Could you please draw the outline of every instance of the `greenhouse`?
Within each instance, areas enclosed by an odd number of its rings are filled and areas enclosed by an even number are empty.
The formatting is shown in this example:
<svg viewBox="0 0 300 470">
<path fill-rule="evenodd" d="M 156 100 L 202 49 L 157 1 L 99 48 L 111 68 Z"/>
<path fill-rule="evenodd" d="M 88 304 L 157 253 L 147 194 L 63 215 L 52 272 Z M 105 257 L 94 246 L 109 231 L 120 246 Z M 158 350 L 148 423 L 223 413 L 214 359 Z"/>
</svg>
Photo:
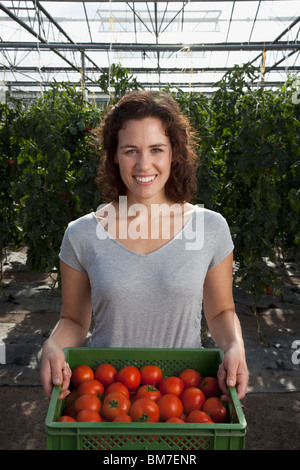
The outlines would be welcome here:
<svg viewBox="0 0 300 470">
<path fill-rule="evenodd" d="M 0 3 L 1 17 L 1 77 L 2 88 L 7 87 L 12 94 L 30 96 L 46 89 L 55 81 L 83 85 L 91 95 L 101 97 L 98 81 L 103 73 L 109 74 L 112 64 L 119 64 L 126 69 L 145 87 L 160 88 L 170 84 L 185 90 L 211 93 L 215 89 L 214 84 L 219 81 L 227 70 L 234 66 L 249 63 L 258 68 L 259 72 L 253 81 L 253 85 L 271 87 L 284 83 L 288 75 L 299 71 L 299 1 L 195 1 L 191 0 L 182 2 L 121 2 L 109 1 L 105 2 L 25 1 L 6 1 Z"/>
<path fill-rule="evenodd" d="M 300 2 L 296 0 L 263 0 L 154 2 L 15 0 L 0 2 L 0 257 L 0 412 L 4 425 L 0 432 L 0 449 L 20 450 L 69 449 L 190 451 L 208 449 L 299 450 L 298 416 L 299 412 L 300 310 Z M 78 398 L 68 367 L 74 369 L 81 357 L 86 357 L 95 374 L 99 364 L 90 352 L 99 348 L 116 368 L 128 361 L 149 366 L 149 350 L 169 377 L 183 360 L 186 367 L 204 367 L 202 373 L 219 382 L 217 398 L 225 409 L 226 423 L 213 422 L 209 412 L 200 426 L 183 411 L 164 429 L 166 414 L 147 428 L 148 413 L 125 423 L 108 423 L 100 410 L 105 401 L 103 393 L 91 434 L 79 420 L 71 399 Z M 195 223 L 200 242 L 198 248 L 179 248 Z M 53 388 L 49 372 L 54 355 L 65 380 Z M 224 389 L 224 379 L 235 366 L 236 386 Z M 159 224 L 166 220 L 173 233 L 163 234 Z M 127 388 L 132 407 L 139 389 Z M 148 210 L 158 205 L 161 211 L 150 217 Z M 148 234 L 156 222 L 160 227 L 154 236 Z M 73 422 L 57 423 L 66 414 Z M 122 358 L 117 357 L 118 347 L 126 349 Z M 111 220 L 117 225 L 119 238 L 111 227 Z M 202 362 L 194 350 L 204 350 Z M 119 235 L 125 218 L 126 233 Z M 216 362 L 215 349 L 222 350 Z"/>
</svg>

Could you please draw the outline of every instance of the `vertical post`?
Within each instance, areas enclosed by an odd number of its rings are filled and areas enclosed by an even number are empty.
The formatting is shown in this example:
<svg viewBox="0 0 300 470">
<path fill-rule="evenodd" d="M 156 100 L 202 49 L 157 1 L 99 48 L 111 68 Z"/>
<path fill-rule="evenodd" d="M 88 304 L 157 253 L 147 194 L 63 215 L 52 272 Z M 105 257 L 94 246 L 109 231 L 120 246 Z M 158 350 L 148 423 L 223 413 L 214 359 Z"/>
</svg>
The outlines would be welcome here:
<svg viewBox="0 0 300 470">
<path fill-rule="evenodd" d="M 81 85 L 83 91 L 85 87 L 85 52 L 82 48 L 81 53 Z"/>
<path fill-rule="evenodd" d="M 6 346 L 3 340 L 0 339 L 0 364 L 6 364 Z"/>
</svg>

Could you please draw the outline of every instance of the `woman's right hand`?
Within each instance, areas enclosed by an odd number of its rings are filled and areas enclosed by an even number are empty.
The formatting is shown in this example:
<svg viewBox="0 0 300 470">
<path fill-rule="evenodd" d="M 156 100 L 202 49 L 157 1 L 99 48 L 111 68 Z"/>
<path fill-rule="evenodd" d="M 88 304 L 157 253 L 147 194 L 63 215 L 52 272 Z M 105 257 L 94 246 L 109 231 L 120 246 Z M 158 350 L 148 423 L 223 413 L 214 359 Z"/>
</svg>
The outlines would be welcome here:
<svg viewBox="0 0 300 470">
<path fill-rule="evenodd" d="M 63 399 L 70 393 L 68 389 L 69 387 L 71 375 L 71 370 L 68 364 L 66 363 L 64 353 L 56 344 L 54 340 L 50 337 L 45 341 L 42 352 L 40 373 L 41 381 L 46 395 L 50 400 L 54 384 L 55 385 L 61 385 L 61 389 L 59 399 Z"/>
</svg>

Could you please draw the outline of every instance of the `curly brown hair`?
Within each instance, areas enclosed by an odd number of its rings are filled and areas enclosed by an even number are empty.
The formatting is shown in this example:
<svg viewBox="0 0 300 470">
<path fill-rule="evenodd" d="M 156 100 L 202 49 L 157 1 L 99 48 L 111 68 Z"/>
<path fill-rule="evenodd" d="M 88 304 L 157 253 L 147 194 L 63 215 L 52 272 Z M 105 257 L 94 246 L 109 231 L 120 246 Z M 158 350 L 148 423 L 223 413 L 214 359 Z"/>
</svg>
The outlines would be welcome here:
<svg viewBox="0 0 300 470">
<path fill-rule="evenodd" d="M 101 157 L 96 179 L 99 188 L 105 199 L 112 201 L 118 201 L 120 195 L 126 195 L 126 187 L 121 178 L 118 165 L 114 161 L 118 145 L 118 132 L 123 127 L 125 122 L 132 119 L 139 120 L 149 117 L 155 117 L 160 119 L 165 127 L 166 134 L 170 139 L 173 159 L 169 178 L 165 186 L 165 194 L 171 201 L 181 203 L 190 201 L 196 193 L 197 187 L 196 171 L 199 164 L 199 158 L 196 152 L 196 139 L 189 121 L 181 112 L 177 102 L 167 92 L 137 90 L 129 93 L 122 97 L 116 105 L 108 107 L 101 125 L 92 131 L 94 143 L 100 151 Z"/>
</svg>

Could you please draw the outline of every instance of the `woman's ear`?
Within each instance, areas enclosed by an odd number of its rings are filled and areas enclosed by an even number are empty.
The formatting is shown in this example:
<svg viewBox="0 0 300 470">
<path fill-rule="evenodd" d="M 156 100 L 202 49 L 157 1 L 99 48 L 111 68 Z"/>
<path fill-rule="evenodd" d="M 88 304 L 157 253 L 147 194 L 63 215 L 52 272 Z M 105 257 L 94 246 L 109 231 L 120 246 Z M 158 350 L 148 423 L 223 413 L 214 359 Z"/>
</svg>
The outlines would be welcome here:
<svg viewBox="0 0 300 470">
<path fill-rule="evenodd" d="M 113 159 L 114 163 L 119 164 L 117 156 L 117 153 L 115 153 Z"/>
</svg>

